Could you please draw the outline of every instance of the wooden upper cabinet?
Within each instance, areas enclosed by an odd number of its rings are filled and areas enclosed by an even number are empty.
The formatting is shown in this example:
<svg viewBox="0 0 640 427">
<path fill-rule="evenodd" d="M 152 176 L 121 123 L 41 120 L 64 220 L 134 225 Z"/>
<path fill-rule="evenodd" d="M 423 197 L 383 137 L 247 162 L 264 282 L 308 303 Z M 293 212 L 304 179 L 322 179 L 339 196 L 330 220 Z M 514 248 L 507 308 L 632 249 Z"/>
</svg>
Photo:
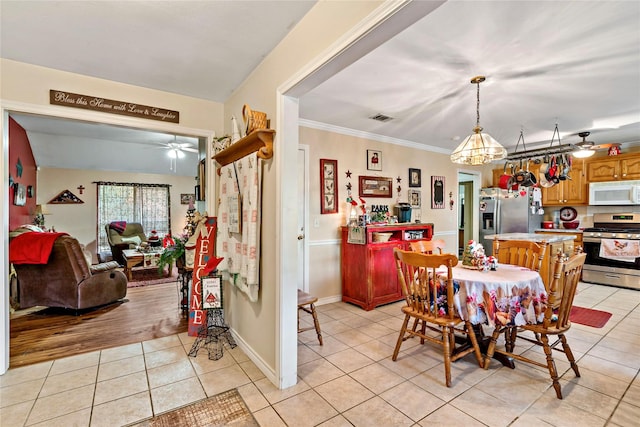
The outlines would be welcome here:
<svg viewBox="0 0 640 427">
<path fill-rule="evenodd" d="M 568 204 L 575 205 L 584 205 L 588 204 L 588 188 L 583 165 L 574 161 L 569 176 L 572 178 L 560 182 L 552 187 L 542 189 L 543 201 L 543 205 L 564 205 Z"/>
<path fill-rule="evenodd" d="M 588 182 L 616 181 L 617 180 L 636 180 L 640 179 L 640 154 L 634 152 L 633 154 L 610 157 L 588 161 L 587 165 L 587 178 Z"/>
<path fill-rule="evenodd" d="M 620 159 L 620 166 L 622 175 L 621 179 L 626 180 L 636 180 L 640 179 L 640 155 L 636 155 L 634 156 Z"/>
</svg>

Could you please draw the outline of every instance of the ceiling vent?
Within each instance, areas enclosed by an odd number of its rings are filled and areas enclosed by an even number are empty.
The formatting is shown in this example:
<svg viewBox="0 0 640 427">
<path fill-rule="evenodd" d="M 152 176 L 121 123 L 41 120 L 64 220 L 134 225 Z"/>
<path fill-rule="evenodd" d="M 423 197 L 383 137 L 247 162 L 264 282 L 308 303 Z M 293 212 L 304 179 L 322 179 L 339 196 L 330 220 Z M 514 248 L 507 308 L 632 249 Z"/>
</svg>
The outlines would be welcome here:
<svg viewBox="0 0 640 427">
<path fill-rule="evenodd" d="M 393 120 L 393 118 L 389 116 L 387 116 L 383 114 L 377 114 L 375 115 L 370 117 L 370 119 L 377 120 L 375 121 L 386 122 L 392 120 Z"/>
</svg>

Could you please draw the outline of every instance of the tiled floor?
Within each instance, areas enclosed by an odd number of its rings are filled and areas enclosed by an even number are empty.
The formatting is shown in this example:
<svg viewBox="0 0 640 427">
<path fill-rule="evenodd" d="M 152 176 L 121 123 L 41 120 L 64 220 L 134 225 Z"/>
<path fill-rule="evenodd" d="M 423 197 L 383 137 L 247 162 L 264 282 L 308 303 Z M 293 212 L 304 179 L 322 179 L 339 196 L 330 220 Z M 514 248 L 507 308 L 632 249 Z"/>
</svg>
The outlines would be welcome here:
<svg viewBox="0 0 640 427">
<path fill-rule="evenodd" d="M 487 370 L 479 369 L 471 355 L 453 364 L 452 388 L 445 388 L 442 358 L 438 348 L 412 340 L 404 342 L 398 362 L 390 359 L 402 320 L 398 303 L 367 312 L 348 304 L 336 303 L 318 306 L 325 345 L 319 346 L 313 330 L 299 335 L 298 372 L 300 379 L 297 385 L 285 390 L 277 390 L 239 348 L 225 351 L 223 359 L 208 361 L 206 350 L 201 350 L 196 358 L 187 357 L 193 338 L 178 335 L 10 370 L 0 378 L 0 423 L 3 427 L 22 426 L 112 426 L 126 425 L 237 387 L 261 426 L 436 426 L 441 425 L 480 426 L 515 426 L 542 425 L 565 426 L 636 426 L 640 416 L 640 292 L 581 283 L 575 304 L 612 312 L 613 316 L 604 328 L 597 329 L 574 324 L 568 336 L 583 376 L 575 378 L 562 354 L 556 353 L 557 365 L 562 374 L 563 400 L 557 400 L 546 370 L 519 363 L 514 371 L 495 363 Z"/>
</svg>

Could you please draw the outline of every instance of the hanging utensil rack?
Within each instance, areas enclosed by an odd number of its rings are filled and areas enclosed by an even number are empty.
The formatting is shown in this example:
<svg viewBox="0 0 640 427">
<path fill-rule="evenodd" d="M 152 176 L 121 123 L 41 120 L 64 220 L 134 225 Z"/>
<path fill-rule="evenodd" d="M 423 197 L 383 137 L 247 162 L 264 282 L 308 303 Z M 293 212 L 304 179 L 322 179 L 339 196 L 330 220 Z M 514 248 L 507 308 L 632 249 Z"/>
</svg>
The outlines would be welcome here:
<svg viewBox="0 0 640 427">
<path fill-rule="evenodd" d="M 552 156 L 550 155 L 564 154 L 579 150 L 577 149 L 579 148 L 571 144 L 562 144 L 557 146 L 526 150 L 509 154 L 507 156 L 504 160 L 508 161 L 512 161 L 536 158 L 539 157 L 543 157 L 547 155 Z"/>
</svg>

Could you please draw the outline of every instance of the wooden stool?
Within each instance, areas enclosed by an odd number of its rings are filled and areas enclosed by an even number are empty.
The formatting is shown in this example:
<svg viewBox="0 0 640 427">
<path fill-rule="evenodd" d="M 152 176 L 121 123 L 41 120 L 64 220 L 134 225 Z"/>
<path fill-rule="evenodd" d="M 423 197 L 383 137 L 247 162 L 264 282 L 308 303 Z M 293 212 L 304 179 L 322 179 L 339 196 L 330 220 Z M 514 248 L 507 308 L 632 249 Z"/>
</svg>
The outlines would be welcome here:
<svg viewBox="0 0 640 427">
<path fill-rule="evenodd" d="M 313 329 L 317 330 L 316 331 L 317 335 L 320 345 L 323 345 L 323 341 L 321 333 L 320 326 L 315 309 L 314 303 L 317 302 L 317 297 L 312 296 L 298 289 L 298 333 Z M 314 327 L 300 328 L 300 324 L 299 311 L 302 310 L 312 315 L 314 323 Z M 306 306 L 310 306 L 307 308 Z"/>
</svg>

